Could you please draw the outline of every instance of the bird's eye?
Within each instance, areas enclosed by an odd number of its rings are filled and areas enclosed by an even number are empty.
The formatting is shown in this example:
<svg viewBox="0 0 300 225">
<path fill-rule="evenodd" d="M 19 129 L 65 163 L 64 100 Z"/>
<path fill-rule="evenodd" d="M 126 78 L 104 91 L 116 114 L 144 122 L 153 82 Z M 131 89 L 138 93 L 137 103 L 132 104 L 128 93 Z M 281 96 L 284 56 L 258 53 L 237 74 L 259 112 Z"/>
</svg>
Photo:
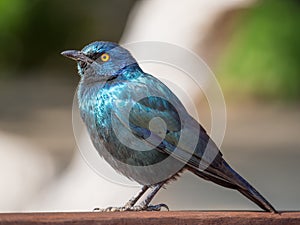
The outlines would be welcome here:
<svg viewBox="0 0 300 225">
<path fill-rule="evenodd" d="M 103 62 L 107 62 L 110 58 L 109 54 L 107 53 L 105 53 L 101 55 L 100 58 Z"/>
</svg>

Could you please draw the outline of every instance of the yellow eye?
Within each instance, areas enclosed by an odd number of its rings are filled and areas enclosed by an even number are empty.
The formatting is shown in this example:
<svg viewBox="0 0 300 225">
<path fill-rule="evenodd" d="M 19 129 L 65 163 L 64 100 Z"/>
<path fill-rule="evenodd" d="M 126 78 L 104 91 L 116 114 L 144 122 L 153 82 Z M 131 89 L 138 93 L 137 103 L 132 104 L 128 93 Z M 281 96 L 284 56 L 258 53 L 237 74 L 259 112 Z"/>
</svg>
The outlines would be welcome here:
<svg viewBox="0 0 300 225">
<path fill-rule="evenodd" d="M 102 54 L 100 58 L 103 62 L 107 62 L 110 58 L 109 54 L 105 53 L 103 54 Z"/>
</svg>

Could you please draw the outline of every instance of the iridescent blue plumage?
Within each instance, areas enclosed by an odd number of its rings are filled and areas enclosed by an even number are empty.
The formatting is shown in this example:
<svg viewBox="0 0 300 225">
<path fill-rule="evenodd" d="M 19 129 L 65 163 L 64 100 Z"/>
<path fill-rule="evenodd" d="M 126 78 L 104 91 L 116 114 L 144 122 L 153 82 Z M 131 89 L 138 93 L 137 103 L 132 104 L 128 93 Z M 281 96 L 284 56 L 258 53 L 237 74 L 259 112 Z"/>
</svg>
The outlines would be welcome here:
<svg viewBox="0 0 300 225">
<path fill-rule="evenodd" d="M 190 116 L 180 101 L 168 87 L 154 77 L 142 71 L 136 61 L 127 50 L 114 43 L 108 42 L 95 42 L 85 47 L 80 51 L 67 51 L 62 54 L 78 61 L 78 69 L 81 79 L 78 90 L 79 106 L 82 118 L 86 125 L 92 141 L 99 154 L 116 170 L 129 178 L 138 182 L 144 186 L 141 192 L 127 203 L 125 207 L 115 208 L 113 210 L 141 210 L 148 209 L 157 210 L 166 205 L 148 206 L 151 200 L 159 189 L 170 180 L 174 178 L 185 169 L 194 173 L 200 177 L 214 182 L 227 188 L 236 189 L 263 209 L 267 211 L 276 212 L 274 208 L 245 180 L 232 169 L 224 160 L 218 148 L 209 137 L 201 125 Z M 139 206 L 133 205 L 149 187 L 155 187 L 145 201 Z"/>
</svg>

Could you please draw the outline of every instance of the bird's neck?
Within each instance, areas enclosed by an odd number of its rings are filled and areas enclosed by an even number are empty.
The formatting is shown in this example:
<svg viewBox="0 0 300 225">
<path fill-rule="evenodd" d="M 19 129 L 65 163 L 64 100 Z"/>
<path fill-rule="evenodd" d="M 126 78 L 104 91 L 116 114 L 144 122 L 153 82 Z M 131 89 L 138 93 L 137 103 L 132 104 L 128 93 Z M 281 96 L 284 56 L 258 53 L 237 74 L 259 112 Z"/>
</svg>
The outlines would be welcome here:
<svg viewBox="0 0 300 225">
<path fill-rule="evenodd" d="M 134 63 L 127 66 L 126 66 L 118 71 L 116 77 L 115 75 L 116 80 L 129 80 L 134 79 L 142 75 L 143 73 L 142 69 L 141 69 L 137 63 Z"/>
<path fill-rule="evenodd" d="M 106 85 L 110 85 L 114 83 L 131 80 L 136 78 L 140 76 L 144 73 L 137 63 L 133 63 L 133 64 L 128 65 L 123 68 L 119 70 L 113 75 L 105 75 L 101 76 L 101 75 L 82 76 L 82 78 L 80 82 L 81 84 L 87 87 L 91 87 L 99 84 Z"/>
<path fill-rule="evenodd" d="M 99 96 L 103 93 L 107 92 L 112 91 L 117 87 L 117 88 L 121 88 L 125 85 L 126 81 L 133 81 L 137 78 L 143 75 L 144 73 L 140 67 L 136 64 L 131 64 L 118 71 L 117 75 L 113 76 L 110 77 L 112 78 L 101 79 L 101 77 L 83 77 L 80 82 L 78 89 L 78 97 L 81 104 L 89 104 L 89 103 L 94 101 L 94 97 L 95 98 L 99 99 L 97 101 L 101 100 Z"/>
<path fill-rule="evenodd" d="M 91 104 L 102 101 L 103 96 L 107 93 L 114 92 L 114 90 L 121 90 L 127 81 L 133 81 L 137 78 L 143 75 L 144 73 L 140 67 L 136 64 L 131 64 L 118 71 L 117 75 L 113 76 L 107 79 L 101 79 L 101 77 L 83 77 L 80 82 L 78 89 L 78 96 L 79 100 L 80 108 L 87 108 Z"/>
</svg>

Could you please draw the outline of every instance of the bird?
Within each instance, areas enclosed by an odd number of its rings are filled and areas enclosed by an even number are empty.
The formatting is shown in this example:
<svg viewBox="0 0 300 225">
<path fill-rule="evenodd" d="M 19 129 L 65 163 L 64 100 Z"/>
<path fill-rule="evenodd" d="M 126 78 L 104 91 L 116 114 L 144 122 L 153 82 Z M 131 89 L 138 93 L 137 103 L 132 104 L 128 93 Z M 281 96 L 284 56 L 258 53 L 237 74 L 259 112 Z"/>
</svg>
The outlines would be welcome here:
<svg viewBox="0 0 300 225">
<path fill-rule="evenodd" d="M 87 45 L 81 50 L 64 50 L 61 55 L 76 61 L 80 80 L 77 91 L 78 103 L 81 117 L 85 124 L 92 142 L 99 155 L 105 159 L 117 172 L 142 185 L 141 190 L 128 201 L 124 206 L 107 208 L 98 210 L 107 212 L 114 211 L 158 211 L 164 208 L 169 209 L 165 203 L 154 205 L 149 204 L 159 190 L 170 182 L 179 178 L 184 171 L 190 171 L 199 177 L 229 189 L 236 190 L 267 212 L 277 213 L 276 209 L 253 187 L 226 162 L 220 150 L 203 127 L 189 114 L 180 100 L 170 89 L 157 78 L 143 71 L 136 60 L 127 49 L 116 43 L 107 41 L 96 41 Z M 145 195 L 145 199 L 139 203 L 137 202 Z"/>
</svg>

